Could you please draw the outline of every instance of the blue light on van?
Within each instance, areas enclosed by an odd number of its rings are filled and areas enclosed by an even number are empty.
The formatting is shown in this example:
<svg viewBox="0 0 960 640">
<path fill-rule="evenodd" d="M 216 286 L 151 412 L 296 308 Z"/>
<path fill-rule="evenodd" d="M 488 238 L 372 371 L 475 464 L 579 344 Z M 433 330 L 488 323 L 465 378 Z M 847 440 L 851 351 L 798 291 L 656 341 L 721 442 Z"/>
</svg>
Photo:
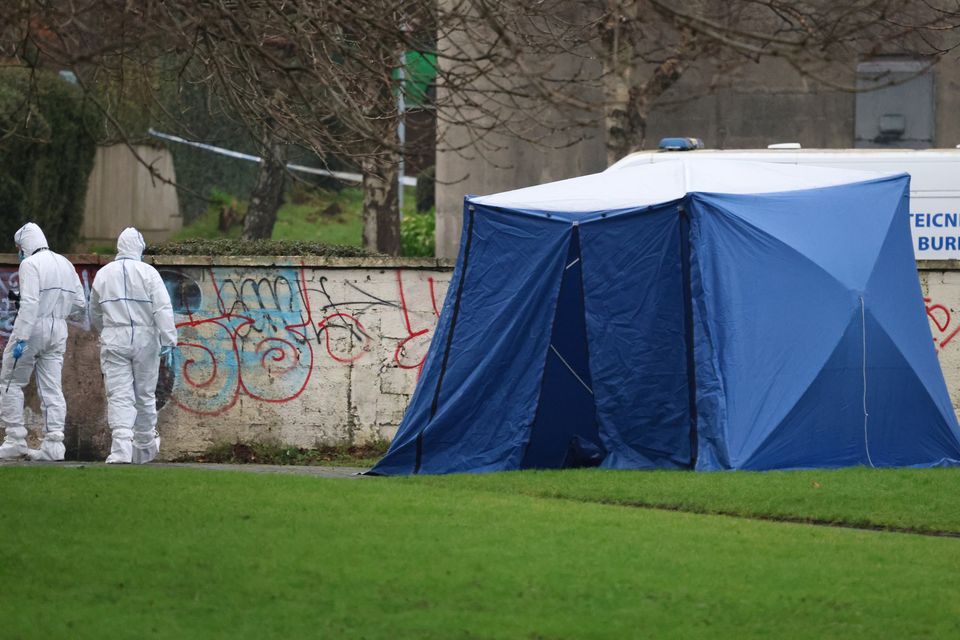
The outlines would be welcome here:
<svg viewBox="0 0 960 640">
<path fill-rule="evenodd" d="M 687 151 L 699 149 L 703 149 L 704 147 L 702 140 L 698 138 L 671 137 L 661 139 L 658 145 L 659 150 L 664 151 Z"/>
</svg>

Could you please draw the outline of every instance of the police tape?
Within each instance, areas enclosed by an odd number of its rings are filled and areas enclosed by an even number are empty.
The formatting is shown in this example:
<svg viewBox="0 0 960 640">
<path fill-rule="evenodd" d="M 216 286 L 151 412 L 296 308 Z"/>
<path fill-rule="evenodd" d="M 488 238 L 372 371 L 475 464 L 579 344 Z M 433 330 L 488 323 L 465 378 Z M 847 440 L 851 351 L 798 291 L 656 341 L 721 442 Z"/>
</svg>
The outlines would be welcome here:
<svg viewBox="0 0 960 640">
<path fill-rule="evenodd" d="M 154 137 L 190 146 L 228 157 L 259 163 L 263 160 L 258 156 L 244 153 L 205 143 L 190 140 L 177 136 L 157 131 L 150 128 L 147 133 Z M 331 177 L 350 182 L 362 182 L 362 174 L 349 172 L 336 171 L 290 163 L 286 165 L 289 170 L 316 175 Z M 416 186 L 417 178 L 413 176 L 403 176 L 400 183 L 405 186 Z"/>
</svg>

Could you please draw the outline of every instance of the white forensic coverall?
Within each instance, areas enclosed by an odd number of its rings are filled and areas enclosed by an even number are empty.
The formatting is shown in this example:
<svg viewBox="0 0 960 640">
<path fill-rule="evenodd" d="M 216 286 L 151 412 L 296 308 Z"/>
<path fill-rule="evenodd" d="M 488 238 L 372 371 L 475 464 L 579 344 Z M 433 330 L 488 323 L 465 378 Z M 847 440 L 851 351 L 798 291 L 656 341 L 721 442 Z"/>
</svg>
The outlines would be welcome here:
<svg viewBox="0 0 960 640">
<path fill-rule="evenodd" d="M 84 291 L 74 266 L 64 257 L 49 250 L 45 236 L 38 225 L 29 222 L 15 233 L 14 239 L 19 248 L 22 261 L 19 267 L 20 307 L 11 334 L 4 349 L 0 377 L 0 418 L 6 430 L 5 439 L 0 449 L 0 458 L 14 458 L 26 455 L 35 460 L 63 460 L 65 452 L 63 442 L 66 405 L 61 386 L 61 375 L 68 334 L 66 318 L 73 313 L 82 314 L 85 309 Z M 29 381 L 35 369 L 43 417 L 43 439 L 39 450 L 28 450 L 25 439 L 27 432 L 23 423 L 23 388 Z M 18 361 L 14 357 L 14 348 L 19 341 L 26 341 L 26 347 Z"/>
<path fill-rule="evenodd" d="M 104 377 L 108 406 L 108 422 L 112 432 L 112 444 L 107 463 L 145 463 L 154 459 L 159 451 L 160 439 L 156 430 L 157 416 L 155 393 L 159 371 L 161 347 L 176 347 L 178 340 L 170 298 L 161 277 L 155 268 L 141 261 L 145 243 L 141 234 L 134 228 L 127 228 L 120 234 L 117 245 L 118 253 L 114 261 L 100 269 L 95 277 L 90 298 L 91 323 L 101 332 L 101 366 Z"/>
</svg>

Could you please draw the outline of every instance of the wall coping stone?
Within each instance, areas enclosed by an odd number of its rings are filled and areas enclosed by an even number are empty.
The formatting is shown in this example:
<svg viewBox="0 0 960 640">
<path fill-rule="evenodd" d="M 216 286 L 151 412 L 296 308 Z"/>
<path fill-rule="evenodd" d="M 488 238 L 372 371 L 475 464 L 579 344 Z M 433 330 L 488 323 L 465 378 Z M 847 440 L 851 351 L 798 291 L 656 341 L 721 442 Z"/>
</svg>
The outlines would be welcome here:
<svg viewBox="0 0 960 640">
<path fill-rule="evenodd" d="M 406 269 L 452 269 L 456 260 L 438 258 L 425 258 L 378 256 L 346 257 L 330 256 L 235 256 L 147 255 L 144 261 L 157 266 L 205 266 L 258 267 L 302 267 Z M 113 261 L 114 255 L 84 254 L 64 254 L 73 264 L 86 265 L 104 265 Z M 17 254 L 0 254 L 0 266 L 20 265 Z"/>
<path fill-rule="evenodd" d="M 926 260 L 917 262 L 917 268 L 921 271 L 951 271 L 960 270 L 960 260 Z"/>
<path fill-rule="evenodd" d="M 347 257 L 329 256 L 241 256 L 149 255 L 144 258 L 147 263 L 159 266 L 234 266 L 265 267 L 269 266 L 286 267 L 366 268 L 441 269 L 452 269 L 455 265 L 455 259 L 378 256 Z M 922 271 L 960 271 L 960 260 L 925 260 L 917 262 L 917 270 Z M 64 254 L 73 264 L 90 265 L 104 265 L 113 261 L 114 255 L 82 254 Z M 0 266 L 20 265 L 17 254 L 0 254 Z"/>
</svg>

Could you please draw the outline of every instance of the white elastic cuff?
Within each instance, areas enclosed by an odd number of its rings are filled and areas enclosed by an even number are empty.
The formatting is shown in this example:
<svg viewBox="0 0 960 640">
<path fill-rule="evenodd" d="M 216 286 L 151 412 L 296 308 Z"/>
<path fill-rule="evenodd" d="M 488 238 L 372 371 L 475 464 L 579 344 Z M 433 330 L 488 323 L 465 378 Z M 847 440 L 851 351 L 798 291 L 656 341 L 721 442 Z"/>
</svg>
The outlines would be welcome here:
<svg viewBox="0 0 960 640">
<path fill-rule="evenodd" d="M 158 436 L 157 430 L 152 429 L 148 431 L 135 431 L 133 437 L 135 445 L 143 447 L 153 444 L 153 443 Z"/>
</svg>

